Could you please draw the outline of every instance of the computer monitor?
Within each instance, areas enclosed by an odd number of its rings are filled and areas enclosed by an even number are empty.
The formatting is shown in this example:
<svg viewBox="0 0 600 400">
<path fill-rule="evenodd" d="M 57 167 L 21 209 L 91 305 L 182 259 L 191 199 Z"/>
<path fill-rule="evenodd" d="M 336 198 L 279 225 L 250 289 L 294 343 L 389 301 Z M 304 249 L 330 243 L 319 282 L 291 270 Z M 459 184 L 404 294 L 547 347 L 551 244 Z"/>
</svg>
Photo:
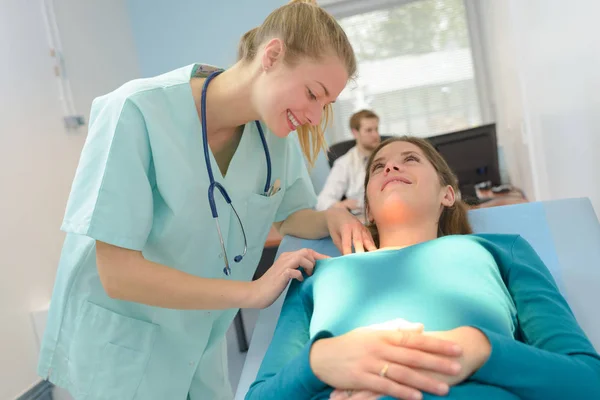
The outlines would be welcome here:
<svg viewBox="0 0 600 400">
<path fill-rule="evenodd" d="M 493 186 L 502 184 L 499 167 L 495 124 L 488 124 L 473 128 L 427 138 L 445 159 L 458 178 L 460 191 L 464 200 L 468 201 L 476 198 L 475 187 L 478 183 L 490 181 Z"/>
</svg>

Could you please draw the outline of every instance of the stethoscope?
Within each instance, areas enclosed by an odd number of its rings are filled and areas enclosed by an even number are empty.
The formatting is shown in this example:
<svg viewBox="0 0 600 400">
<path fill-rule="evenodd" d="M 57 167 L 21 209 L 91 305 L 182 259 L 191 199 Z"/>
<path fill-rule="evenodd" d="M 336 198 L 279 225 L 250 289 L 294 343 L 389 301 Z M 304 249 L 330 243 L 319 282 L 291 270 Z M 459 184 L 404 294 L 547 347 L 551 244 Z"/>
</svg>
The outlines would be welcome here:
<svg viewBox="0 0 600 400">
<path fill-rule="evenodd" d="M 218 234 L 225 264 L 223 271 L 226 276 L 230 275 L 231 271 L 219 222 L 216 204 L 214 198 L 214 192 L 215 188 L 219 189 L 224 199 L 231 207 L 237 219 L 241 229 L 244 241 L 244 246 L 243 253 L 234 257 L 234 262 L 239 263 L 247 253 L 247 241 L 244 228 L 240 218 L 232 203 L 230 198 L 225 188 L 219 183 L 215 181 L 213 174 L 210 160 L 208 143 L 206 121 L 206 94 L 208 85 L 213 78 L 224 71 L 220 70 L 212 73 L 207 77 L 203 85 L 201 96 L 201 116 L 202 136 L 205 160 L 210 183 L 208 190 L 208 198 L 213 218 L 215 219 Z M 267 167 L 267 176 L 264 193 L 269 193 L 271 177 L 271 161 L 267 143 L 261 126 L 259 121 L 255 121 L 256 125 L 258 129 L 264 150 Z"/>
</svg>

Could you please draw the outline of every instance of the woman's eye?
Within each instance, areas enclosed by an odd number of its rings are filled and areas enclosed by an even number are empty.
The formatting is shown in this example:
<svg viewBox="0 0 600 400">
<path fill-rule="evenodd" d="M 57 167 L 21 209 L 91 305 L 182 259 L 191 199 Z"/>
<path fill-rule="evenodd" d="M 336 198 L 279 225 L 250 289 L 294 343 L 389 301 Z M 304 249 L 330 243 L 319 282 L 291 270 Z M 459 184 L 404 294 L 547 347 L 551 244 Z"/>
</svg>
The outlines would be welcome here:
<svg viewBox="0 0 600 400">
<path fill-rule="evenodd" d="M 374 172 L 380 168 L 384 167 L 382 163 L 377 163 L 373 165 L 371 171 Z"/>
<path fill-rule="evenodd" d="M 312 100 L 316 100 L 316 97 L 310 89 L 307 89 L 308 91 L 309 96 L 311 99 Z"/>
<path fill-rule="evenodd" d="M 419 158 L 413 155 L 409 155 L 411 156 L 407 156 L 405 160 L 405 161 L 409 162 L 407 161 L 414 161 L 419 162 Z"/>
</svg>

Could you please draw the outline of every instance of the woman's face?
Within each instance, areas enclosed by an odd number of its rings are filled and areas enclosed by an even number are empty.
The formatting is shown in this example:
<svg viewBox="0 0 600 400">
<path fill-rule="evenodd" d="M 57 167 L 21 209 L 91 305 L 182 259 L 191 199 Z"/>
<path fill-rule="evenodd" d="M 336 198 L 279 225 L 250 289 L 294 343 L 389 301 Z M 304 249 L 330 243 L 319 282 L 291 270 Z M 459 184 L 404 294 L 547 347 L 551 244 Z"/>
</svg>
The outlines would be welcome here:
<svg viewBox="0 0 600 400">
<path fill-rule="evenodd" d="M 253 96 L 253 101 L 261 119 L 277 137 L 285 137 L 299 126 L 307 124 L 315 126 L 320 124 L 325 106 L 335 101 L 345 86 L 348 80 L 348 75 L 344 66 L 340 59 L 334 56 L 326 56 L 317 62 L 307 58 L 301 59 L 295 64 L 291 66 L 283 62 L 284 56 L 281 45 L 281 41 L 273 39 L 266 46 L 262 55 L 261 63 L 263 71 L 257 82 Z"/>
<path fill-rule="evenodd" d="M 439 219 L 442 206 L 452 206 L 454 202 L 454 191 L 452 187 L 441 185 L 438 173 L 419 147 L 409 142 L 395 141 L 380 149 L 373 159 L 368 171 L 369 179 L 366 190 L 368 205 L 368 217 L 370 221 L 390 223 L 407 221 L 416 218 L 432 218 Z"/>
</svg>

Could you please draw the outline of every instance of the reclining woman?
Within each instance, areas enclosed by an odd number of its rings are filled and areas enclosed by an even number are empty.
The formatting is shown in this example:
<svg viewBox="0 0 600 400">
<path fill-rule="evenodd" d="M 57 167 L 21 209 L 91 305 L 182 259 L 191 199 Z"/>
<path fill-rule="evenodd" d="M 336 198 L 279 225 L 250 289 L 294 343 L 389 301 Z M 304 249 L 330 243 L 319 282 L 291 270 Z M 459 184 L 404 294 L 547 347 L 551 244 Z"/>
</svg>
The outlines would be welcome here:
<svg viewBox="0 0 600 400">
<path fill-rule="evenodd" d="M 518 235 L 472 235 L 464 205 L 456 198 L 457 182 L 443 158 L 424 140 L 404 136 L 383 142 L 369 158 L 365 183 L 365 203 L 369 225 L 379 250 L 320 260 L 311 276 L 305 275 L 290 285 L 272 341 L 246 399 L 317 399 L 336 398 L 366 399 L 385 398 L 410 399 L 447 397 L 453 399 L 558 399 L 573 398 L 600 399 L 600 358 L 580 327 L 547 268 L 529 244 Z"/>
</svg>

